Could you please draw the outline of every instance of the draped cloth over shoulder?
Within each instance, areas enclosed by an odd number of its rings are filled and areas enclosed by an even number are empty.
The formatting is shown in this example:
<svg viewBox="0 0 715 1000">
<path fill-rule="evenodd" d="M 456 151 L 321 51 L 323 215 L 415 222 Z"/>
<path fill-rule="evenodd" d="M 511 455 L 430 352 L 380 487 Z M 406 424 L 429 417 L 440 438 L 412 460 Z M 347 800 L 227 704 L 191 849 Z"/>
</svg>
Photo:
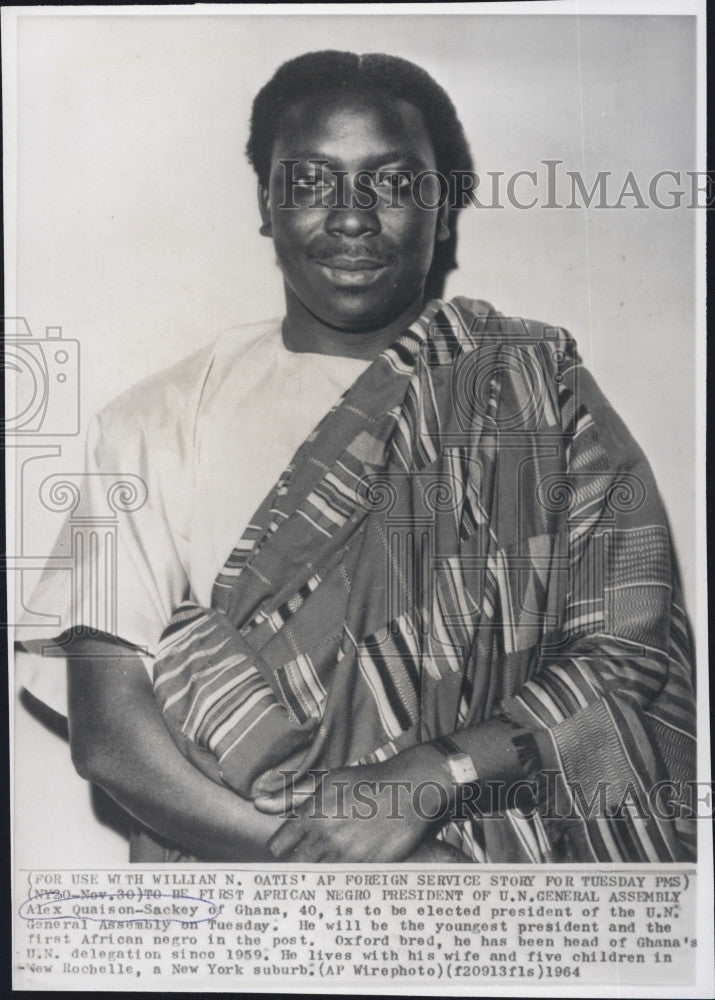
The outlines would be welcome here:
<svg viewBox="0 0 715 1000">
<path fill-rule="evenodd" d="M 676 801 L 683 784 L 694 777 L 694 710 L 689 641 L 662 504 L 644 456 L 578 360 L 573 340 L 562 330 L 502 317 L 482 301 L 430 302 L 417 322 L 375 360 L 307 439 L 234 548 L 214 585 L 211 608 L 182 603 L 163 634 L 154 668 L 154 692 L 176 744 L 205 772 L 245 796 L 279 787 L 284 769 L 298 772 L 384 760 L 407 747 L 499 716 L 513 723 L 514 740 L 537 797 L 537 810 L 448 822 L 440 833 L 477 861 L 671 861 L 694 856 L 693 824 Z"/>
</svg>

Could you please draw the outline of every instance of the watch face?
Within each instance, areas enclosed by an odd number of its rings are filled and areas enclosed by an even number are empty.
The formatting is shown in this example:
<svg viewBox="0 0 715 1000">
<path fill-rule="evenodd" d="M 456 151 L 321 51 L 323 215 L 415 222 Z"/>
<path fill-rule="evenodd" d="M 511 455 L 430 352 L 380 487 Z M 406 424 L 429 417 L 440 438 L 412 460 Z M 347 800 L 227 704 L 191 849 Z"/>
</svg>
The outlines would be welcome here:
<svg viewBox="0 0 715 1000">
<path fill-rule="evenodd" d="M 451 772 L 455 782 L 462 784 L 470 783 L 479 779 L 471 757 L 465 753 L 460 753 L 449 757 L 449 764 Z"/>
</svg>

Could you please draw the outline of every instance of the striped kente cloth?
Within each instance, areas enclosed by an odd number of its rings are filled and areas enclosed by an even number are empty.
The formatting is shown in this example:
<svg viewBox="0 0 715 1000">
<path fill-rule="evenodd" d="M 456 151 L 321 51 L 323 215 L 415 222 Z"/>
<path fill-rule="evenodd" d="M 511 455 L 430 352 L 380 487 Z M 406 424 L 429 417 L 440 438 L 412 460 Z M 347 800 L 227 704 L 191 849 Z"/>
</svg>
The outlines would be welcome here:
<svg viewBox="0 0 715 1000">
<path fill-rule="evenodd" d="M 573 340 L 561 329 L 503 317 L 484 302 L 458 298 L 429 302 L 420 318 L 371 364 L 306 440 L 247 528 L 215 581 L 210 609 L 187 601 L 177 608 L 161 639 L 154 667 L 154 694 L 178 747 L 203 771 L 246 797 L 270 785 L 279 770 L 309 771 L 384 760 L 407 747 L 499 716 L 511 722 L 525 776 L 535 779 L 537 810 L 509 808 L 495 816 L 451 821 L 440 832 L 476 861 L 672 861 L 695 856 L 694 821 L 683 806 L 686 784 L 694 778 L 695 719 L 690 642 L 663 508 L 648 463 L 579 360 Z"/>
</svg>

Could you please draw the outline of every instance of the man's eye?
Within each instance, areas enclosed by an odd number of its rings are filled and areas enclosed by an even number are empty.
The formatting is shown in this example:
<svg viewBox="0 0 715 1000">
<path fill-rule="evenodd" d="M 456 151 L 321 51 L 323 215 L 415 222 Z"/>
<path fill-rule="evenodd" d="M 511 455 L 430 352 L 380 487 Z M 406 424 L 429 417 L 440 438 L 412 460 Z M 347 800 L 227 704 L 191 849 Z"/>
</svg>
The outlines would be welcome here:
<svg viewBox="0 0 715 1000">
<path fill-rule="evenodd" d="M 410 186 L 410 177 L 405 171 L 399 172 L 386 172 L 378 174 L 378 182 L 379 184 L 392 190 L 403 190 Z"/>
<path fill-rule="evenodd" d="M 323 177 L 307 176 L 296 178 L 295 185 L 299 187 L 310 188 L 314 188 L 322 185 L 326 183 L 325 179 Z"/>
</svg>

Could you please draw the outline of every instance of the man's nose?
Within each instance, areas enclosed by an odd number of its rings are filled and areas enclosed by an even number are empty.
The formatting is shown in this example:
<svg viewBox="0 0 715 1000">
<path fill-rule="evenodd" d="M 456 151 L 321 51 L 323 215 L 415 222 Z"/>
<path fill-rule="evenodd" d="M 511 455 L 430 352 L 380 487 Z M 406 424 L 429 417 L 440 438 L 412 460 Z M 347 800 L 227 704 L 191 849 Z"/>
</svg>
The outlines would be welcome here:
<svg viewBox="0 0 715 1000">
<path fill-rule="evenodd" d="M 345 201 L 341 204 L 335 205 L 328 211 L 325 223 L 326 232 L 352 237 L 380 232 L 381 228 L 378 215 L 374 208 L 361 207 L 356 202 L 351 186 L 348 186 Z"/>
</svg>

